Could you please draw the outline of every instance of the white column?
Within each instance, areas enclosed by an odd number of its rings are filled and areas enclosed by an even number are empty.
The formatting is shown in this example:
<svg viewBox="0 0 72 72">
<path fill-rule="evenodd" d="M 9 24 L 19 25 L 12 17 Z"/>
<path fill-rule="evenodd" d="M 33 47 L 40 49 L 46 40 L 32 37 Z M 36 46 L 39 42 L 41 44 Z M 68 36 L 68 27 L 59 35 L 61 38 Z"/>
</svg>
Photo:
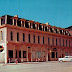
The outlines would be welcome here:
<svg viewBox="0 0 72 72">
<path fill-rule="evenodd" d="M 22 26 L 22 20 L 21 22 L 21 28 Z"/>
<path fill-rule="evenodd" d="M 0 19 L 0 27 L 1 25 L 1 17 Z"/>
<path fill-rule="evenodd" d="M 16 27 L 17 25 L 17 18 L 16 20 Z"/>
<path fill-rule="evenodd" d="M 25 26 L 25 20 L 24 22 L 24 28 Z"/>
<path fill-rule="evenodd" d="M 29 25 L 29 29 L 30 27 L 30 22 L 28 23 Z"/>
<path fill-rule="evenodd" d="M 44 27 L 44 32 L 45 30 L 45 25 Z"/>
<path fill-rule="evenodd" d="M 46 52 L 46 61 L 48 61 L 48 49 Z"/>
<path fill-rule="evenodd" d="M 4 31 L 4 37 L 3 35 L 4 41 L 4 45 L 5 57 L 5 65 L 7 62 L 7 28 L 5 28 Z"/>
<path fill-rule="evenodd" d="M 5 24 L 7 24 L 7 14 L 5 17 Z"/>
<path fill-rule="evenodd" d="M 38 25 L 38 31 L 39 29 L 39 23 Z"/>
<path fill-rule="evenodd" d="M 47 28 L 47 33 L 48 31 L 48 26 Z"/>
<path fill-rule="evenodd" d="M 35 28 L 37 29 L 37 24 L 35 24 Z"/>
<path fill-rule="evenodd" d="M 13 20 L 13 26 L 14 24 L 14 18 Z"/>
<path fill-rule="evenodd" d="M 43 30 L 43 24 L 42 26 L 42 32 Z"/>
</svg>

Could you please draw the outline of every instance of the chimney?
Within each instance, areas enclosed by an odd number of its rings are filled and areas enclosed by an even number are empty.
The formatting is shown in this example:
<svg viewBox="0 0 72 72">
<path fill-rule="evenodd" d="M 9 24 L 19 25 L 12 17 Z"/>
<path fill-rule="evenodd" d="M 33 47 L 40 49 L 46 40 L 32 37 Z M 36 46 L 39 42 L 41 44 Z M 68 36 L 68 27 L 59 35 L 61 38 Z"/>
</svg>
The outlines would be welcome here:
<svg viewBox="0 0 72 72">
<path fill-rule="evenodd" d="M 48 21 L 47 23 L 44 24 L 49 25 Z"/>
<path fill-rule="evenodd" d="M 18 17 L 18 15 L 16 15 L 13 17 Z"/>
</svg>

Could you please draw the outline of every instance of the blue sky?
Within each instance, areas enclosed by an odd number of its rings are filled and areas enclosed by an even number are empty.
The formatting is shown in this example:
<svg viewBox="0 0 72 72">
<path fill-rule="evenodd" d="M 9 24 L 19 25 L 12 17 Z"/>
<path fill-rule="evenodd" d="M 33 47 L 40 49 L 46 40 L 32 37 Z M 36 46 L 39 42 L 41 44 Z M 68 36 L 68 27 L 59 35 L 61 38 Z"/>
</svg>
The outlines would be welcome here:
<svg viewBox="0 0 72 72">
<path fill-rule="evenodd" d="M 24 18 L 30 20 L 35 20 L 37 22 L 44 23 L 49 22 L 50 25 L 60 27 L 65 28 L 69 26 L 72 26 L 72 0 L 1 0 L 0 3 L 0 16 L 8 14 L 6 15 L 13 15 L 11 16 L 17 15 L 21 18 Z"/>
</svg>

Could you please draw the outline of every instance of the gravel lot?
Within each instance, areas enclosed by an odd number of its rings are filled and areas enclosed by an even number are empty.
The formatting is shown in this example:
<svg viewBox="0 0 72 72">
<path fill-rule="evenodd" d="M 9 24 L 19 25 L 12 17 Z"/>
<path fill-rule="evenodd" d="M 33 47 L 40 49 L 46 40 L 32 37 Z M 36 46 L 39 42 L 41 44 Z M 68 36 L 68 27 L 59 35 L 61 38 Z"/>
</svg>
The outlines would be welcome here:
<svg viewBox="0 0 72 72">
<path fill-rule="evenodd" d="M 0 64 L 0 72 L 72 72 L 72 62 L 63 62 L 61 63 L 56 61 L 52 61 L 50 62 L 32 62 L 22 63 L 14 64 L 16 63 L 5 64 L 7 65 L 3 64 Z"/>
</svg>

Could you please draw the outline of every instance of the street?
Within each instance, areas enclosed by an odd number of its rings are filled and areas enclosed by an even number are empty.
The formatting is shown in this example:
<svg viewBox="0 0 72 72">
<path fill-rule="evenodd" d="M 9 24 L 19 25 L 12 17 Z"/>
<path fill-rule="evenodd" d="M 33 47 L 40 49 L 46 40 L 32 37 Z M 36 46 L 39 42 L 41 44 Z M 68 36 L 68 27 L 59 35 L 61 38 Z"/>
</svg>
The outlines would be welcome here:
<svg viewBox="0 0 72 72">
<path fill-rule="evenodd" d="M 53 61 L 49 62 L 31 62 L 31 63 L 29 62 L 25 63 L 21 63 L 16 64 L 14 63 L 4 65 L 6 64 L 3 65 L 0 65 L 0 72 L 72 72 L 72 62 L 60 62 L 56 61 Z"/>
</svg>

